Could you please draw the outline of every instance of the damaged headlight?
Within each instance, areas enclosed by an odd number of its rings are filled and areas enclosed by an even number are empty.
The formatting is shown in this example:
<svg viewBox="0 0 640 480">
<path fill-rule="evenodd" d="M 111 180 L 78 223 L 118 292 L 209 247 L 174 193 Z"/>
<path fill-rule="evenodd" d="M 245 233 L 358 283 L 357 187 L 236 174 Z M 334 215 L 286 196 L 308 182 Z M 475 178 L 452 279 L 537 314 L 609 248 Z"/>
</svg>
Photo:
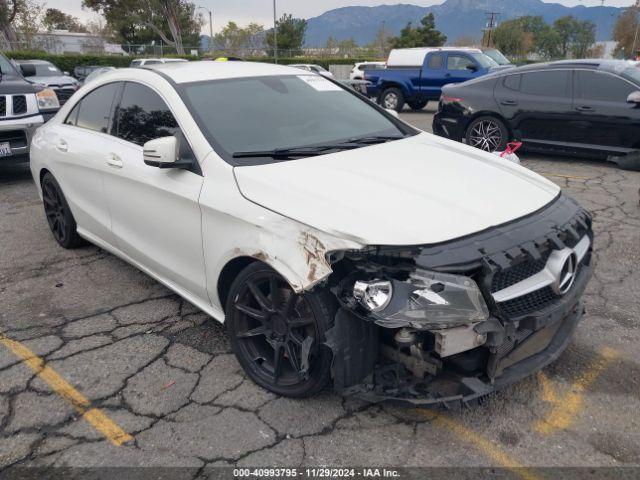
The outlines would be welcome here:
<svg viewBox="0 0 640 480">
<path fill-rule="evenodd" d="M 383 281 L 377 280 L 369 282 L 358 281 L 354 286 L 354 296 L 371 314 L 378 325 L 389 328 L 412 327 L 418 329 L 433 329 L 446 328 L 484 321 L 490 316 L 481 292 L 476 283 L 469 277 L 416 269 L 406 281 L 393 280 Z"/>
</svg>

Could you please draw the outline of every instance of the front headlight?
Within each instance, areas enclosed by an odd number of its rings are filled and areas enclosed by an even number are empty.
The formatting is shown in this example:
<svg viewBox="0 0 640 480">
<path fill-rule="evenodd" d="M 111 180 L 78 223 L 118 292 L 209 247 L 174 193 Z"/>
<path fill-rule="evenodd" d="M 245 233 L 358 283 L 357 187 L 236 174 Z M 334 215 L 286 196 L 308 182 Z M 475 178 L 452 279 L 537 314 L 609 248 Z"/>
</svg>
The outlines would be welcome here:
<svg viewBox="0 0 640 480">
<path fill-rule="evenodd" d="M 41 111 L 54 110 L 60 107 L 59 101 L 56 94 L 54 90 L 49 88 L 46 88 L 36 93 L 36 96 L 39 110 Z"/>
<path fill-rule="evenodd" d="M 369 297 L 377 300 L 369 304 L 359 298 L 354 285 L 354 295 L 371 313 L 377 324 L 386 328 L 412 327 L 418 329 L 432 329 L 449 328 L 487 320 L 489 313 L 481 292 L 476 283 L 469 277 L 436 272 L 418 269 L 405 281 L 391 280 L 387 282 L 357 282 L 358 290 L 363 291 L 362 284 L 369 284 L 371 290 L 376 294 Z M 370 305 L 379 305 L 382 298 L 386 300 L 381 308 L 370 308 Z M 389 287 L 381 288 L 383 283 L 389 283 Z M 383 290 L 383 296 L 379 291 Z M 386 299 L 387 293 L 390 298 Z"/>
</svg>

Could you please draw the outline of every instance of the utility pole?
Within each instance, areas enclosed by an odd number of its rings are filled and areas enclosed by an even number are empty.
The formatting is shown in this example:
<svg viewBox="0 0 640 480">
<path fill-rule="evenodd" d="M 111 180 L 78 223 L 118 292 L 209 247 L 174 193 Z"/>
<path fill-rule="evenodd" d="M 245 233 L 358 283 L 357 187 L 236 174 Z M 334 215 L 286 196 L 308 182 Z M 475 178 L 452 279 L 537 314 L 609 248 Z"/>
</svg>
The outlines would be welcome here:
<svg viewBox="0 0 640 480">
<path fill-rule="evenodd" d="M 382 58 L 384 56 L 385 48 L 385 43 L 386 29 L 385 31 L 386 22 L 384 19 L 382 22 L 382 26 L 381 45 L 381 54 Z"/>
<path fill-rule="evenodd" d="M 276 4 L 276 0 L 273 0 L 273 8 L 274 30 L 274 60 L 277 65 L 278 61 L 278 44 L 277 33 L 278 35 L 277 28 L 277 21 Z"/>
<path fill-rule="evenodd" d="M 487 25 L 485 31 L 485 35 L 487 39 L 486 43 L 486 47 L 490 47 L 491 45 L 492 33 L 493 29 L 497 27 L 496 18 L 501 13 L 497 12 L 487 12 L 486 15 L 488 19 Z"/>
</svg>

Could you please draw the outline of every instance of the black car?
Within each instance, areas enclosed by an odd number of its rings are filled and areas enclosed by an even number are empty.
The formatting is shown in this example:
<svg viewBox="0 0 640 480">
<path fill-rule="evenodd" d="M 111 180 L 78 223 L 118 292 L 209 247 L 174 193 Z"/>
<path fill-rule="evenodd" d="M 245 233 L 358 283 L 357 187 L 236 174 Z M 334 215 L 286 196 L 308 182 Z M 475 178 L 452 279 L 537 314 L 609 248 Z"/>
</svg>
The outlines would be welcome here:
<svg viewBox="0 0 640 480">
<path fill-rule="evenodd" d="M 616 60 L 573 60 L 531 65 L 507 70 L 460 84 L 445 85 L 433 124 L 434 133 L 489 151 L 502 151 L 510 140 L 521 140 L 527 150 L 559 153 L 608 159 L 617 163 L 623 168 L 640 169 L 640 62 Z"/>
</svg>

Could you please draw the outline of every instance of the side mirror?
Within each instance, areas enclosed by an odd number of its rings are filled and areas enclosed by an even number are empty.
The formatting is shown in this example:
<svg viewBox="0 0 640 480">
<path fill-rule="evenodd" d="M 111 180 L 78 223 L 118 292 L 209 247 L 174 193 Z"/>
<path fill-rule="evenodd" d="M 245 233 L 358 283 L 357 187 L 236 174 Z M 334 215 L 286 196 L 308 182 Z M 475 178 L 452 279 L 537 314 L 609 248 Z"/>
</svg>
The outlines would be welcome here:
<svg viewBox="0 0 640 480">
<path fill-rule="evenodd" d="M 475 72 L 479 69 L 478 68 L 476 65 L 471 64 L 466 66 L 466 69 L 470 71 Z"/>
<path fill-rule="evenodd" d="M 627 103 L 637 104 L 636 105 L 640 104 L 640 91 L 633 91 L 627 98 Z"/>
<path fill-rule="evenodd" d="M 395 117 L 395 118 L 399 118 L 399 115 L 397 111 L 392 109 L 385 109 L 387 112 L 388 113 Z"/>
<path fill-rule="evenodd" d="M 36 70 L 35 65 L 31 64 L 21 64 L 20 67 L 21 73 L 22 71 L 23 76 L 28 77 L 35 76 L 36 74 Z"/>
<path fill-rule="evenodd" d="M 178 165 L 178 139 L 174 136 L 167 137 L 163 137 L 146 142 L 143 147 L 143 159 L 145 164 L 151 166 L 161 168 L 180 168 Z"/>
</svg>

